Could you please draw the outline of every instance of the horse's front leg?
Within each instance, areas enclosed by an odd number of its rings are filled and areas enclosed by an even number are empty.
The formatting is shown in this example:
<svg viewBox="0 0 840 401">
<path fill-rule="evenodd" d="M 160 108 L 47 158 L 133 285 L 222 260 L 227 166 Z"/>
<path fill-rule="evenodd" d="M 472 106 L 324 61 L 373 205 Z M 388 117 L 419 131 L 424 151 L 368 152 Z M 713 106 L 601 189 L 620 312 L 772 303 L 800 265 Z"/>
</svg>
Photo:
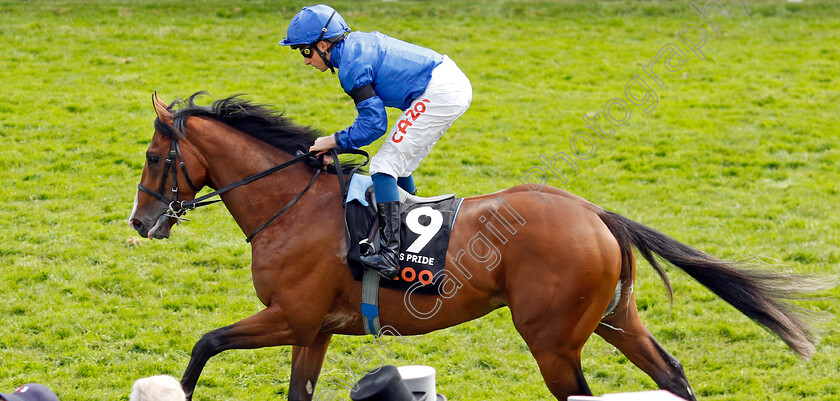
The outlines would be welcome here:
<svg viewBox="0 0 840 401">
<path fill-rule="evenodd" d="M 187 400 L 191 400 L 197 382 L 203 368 L 210 358 L 224 351 L 232 349 L 249 349 L 301 343 L 306 336 L 299 332 L 295 332 L 284 314 L 282 308 L 273 304 L 252 316 L 242 320 L 232 325 L 223 327 L 206 333 L 194 346 L 188 366 L 181 380 L 181 385 L 187 395 Z M 307 336 L 311 339 L 314 335 L 314 330 L 311 336 Z"/>
<path fill-rule="evenodd" d="M 315 386 L 320 373 L 332 334 L 325 332 L 320 332 L 313 342 L 306 346 L 293 346 L 291 377 L 289 389 L 289 401 L 311 401 L 313 397 Z"/>
</svg>

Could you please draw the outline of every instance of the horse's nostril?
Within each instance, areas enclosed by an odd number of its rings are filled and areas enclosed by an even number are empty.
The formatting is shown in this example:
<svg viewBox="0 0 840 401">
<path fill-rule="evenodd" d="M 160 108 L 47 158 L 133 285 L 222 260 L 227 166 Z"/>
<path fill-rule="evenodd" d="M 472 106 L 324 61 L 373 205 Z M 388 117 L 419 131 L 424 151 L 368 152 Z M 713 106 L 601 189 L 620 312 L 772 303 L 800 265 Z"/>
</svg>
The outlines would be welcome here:
<svg viewBox="0 0 840 401">
<path fill-rule="evenodd" d="M 143 226 L 142 222 L 141 222 L 137 219 L 132 219 L 131 222 L 131 224 L 134 229 L 139 231 Z"/>
</svg>

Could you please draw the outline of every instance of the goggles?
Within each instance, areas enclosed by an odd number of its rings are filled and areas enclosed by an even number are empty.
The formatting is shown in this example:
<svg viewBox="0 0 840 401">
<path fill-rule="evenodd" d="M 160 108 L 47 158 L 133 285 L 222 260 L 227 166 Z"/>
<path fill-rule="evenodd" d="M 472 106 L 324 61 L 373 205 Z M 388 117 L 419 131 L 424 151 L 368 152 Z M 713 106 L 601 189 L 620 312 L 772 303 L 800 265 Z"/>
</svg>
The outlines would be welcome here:
<svg viewBox="0 0 840 401">
<path fill-rule="evenodd" d="M 292 47 L 299 51 L 304 58 L 308 59 L 312 57 L 314 51 L 313 48 L 314 45 L 301 45 L 297 46 Z"/>
</svg>

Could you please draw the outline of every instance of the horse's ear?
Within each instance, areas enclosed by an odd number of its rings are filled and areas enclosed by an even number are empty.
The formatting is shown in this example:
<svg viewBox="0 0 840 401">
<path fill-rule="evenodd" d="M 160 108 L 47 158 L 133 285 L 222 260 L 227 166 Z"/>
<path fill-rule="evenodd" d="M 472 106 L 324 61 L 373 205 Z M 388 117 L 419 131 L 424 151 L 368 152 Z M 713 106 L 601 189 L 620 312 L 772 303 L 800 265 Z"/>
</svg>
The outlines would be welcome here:
<svg viewBox="0 0 840 401">
<path fill-rule="evenodd" d="M 171 113 L 168 109 L 168 106 L 158 96 L 156 92 L 154 92 L 153 97 L 153 105 L 155 109 L 157 115 L 160 120 L 165 123 L 170 125 L 173 124 L 173 118 Z"/>
</svg>

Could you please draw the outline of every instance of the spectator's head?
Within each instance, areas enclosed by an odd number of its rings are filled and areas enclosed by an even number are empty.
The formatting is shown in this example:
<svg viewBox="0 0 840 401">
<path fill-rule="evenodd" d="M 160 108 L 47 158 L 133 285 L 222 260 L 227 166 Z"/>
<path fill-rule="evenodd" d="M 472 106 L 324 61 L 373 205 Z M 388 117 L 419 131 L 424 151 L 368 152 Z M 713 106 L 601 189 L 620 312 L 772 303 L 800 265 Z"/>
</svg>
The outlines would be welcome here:
<svg viewBox="0 0 840 401">
<path fill-rule="evenodd" d="M 29 383 L 22 386 L 10 394 L 0 394 L 0 400 L 9 401 L 59 401 L 59 398 L 48 388 L 42 385 L 35 383 Z"/>
<path fill-rule="evenodd" d="M 129 400 L 132 401 L 186 401 L 186 396 L 179 382 L 174 377 L 166 375 L 158 375 L 136 380 L 133 385 Z"/>
</svg>

